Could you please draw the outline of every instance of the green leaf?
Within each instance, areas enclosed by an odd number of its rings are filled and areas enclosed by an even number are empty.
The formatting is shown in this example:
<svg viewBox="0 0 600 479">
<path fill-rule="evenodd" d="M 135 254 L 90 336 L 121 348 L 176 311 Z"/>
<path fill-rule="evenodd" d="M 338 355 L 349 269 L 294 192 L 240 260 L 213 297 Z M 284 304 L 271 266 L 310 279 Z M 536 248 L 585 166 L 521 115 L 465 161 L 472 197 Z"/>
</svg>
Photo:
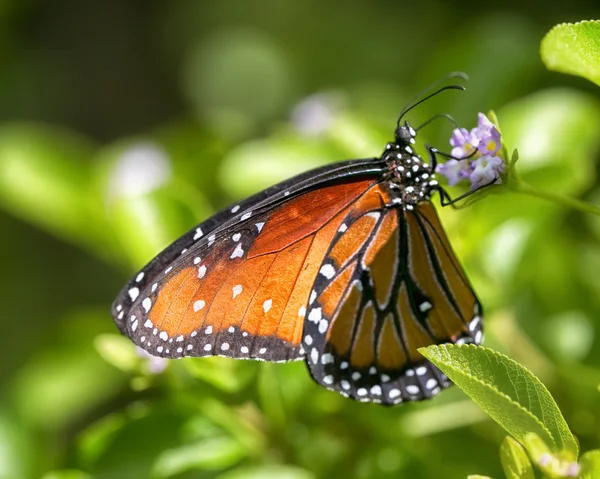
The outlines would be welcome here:
<svg viewBox="0 0 600 479">
<path fill-rule="evenodd" d="M 70 470 L 62 470 L 52 471 L 45 474 L 41 479 L 93 479 L 93 476 L 85 472 L 78 470 L 68 469 Z"/>
<path fill-rule="evenodd" d="M 306 470 L 290 466 L 278 465 L 263 465 L 265 466 L 260 466 L 240 468 L 227 472 L 216 477 L 216 479 L 314 479 L 316 475 Z"/>
<path fill-rule="evenodd" d="M 63 330 L 62 334 L 52 338 L 45 347 L 37 352 L 24 367 L 20 368 L 13 384 L 14 402 L 21 416 L 30 424 L 45 428 L 60 428 L 88 416 L 93 411 L 120 393 L 128 380 L 125 374 L 106 363 L 93 348 L 93 341 L 98 331 L 104 329 L 107 321 L 106 309 L 77 311 L 59 323 Z"/>
<path fill-rule="evenodd" d="M 129 338 L 114 334 L 101 334 L 96 337 L 94 341 L 95 348 L 105 361 L 119 369 L 125 372 L 131 373 L 139 370 L 142 360 L 140 356 L 136 354 L 134 345 Z"/>
<path fill-rule="evenodd" d="M 593 450 L 589 451 L 582 455 L 580 462 L 580 479 L 600 479 L 600 450 Z"/>
<path fill-rule="evenodd" d="M 532 465 L 526 452 L 520 444 L 509 436 L 507 436 L 503 441 L 500 448 L 500 456 L 502 465 L 507 479 L 535 479 Z"/>
<path fill-rule="evenodd" d="M 557 25 L 548 32 L 541 42 L 541 56 L 543 61 L 548 69 L 564 73 L 580 76 L 600 85 L 600 21 L 584 21 L 573 24 L 567 23 Z"/>
<path fill-rule="evenodd" d="M 286 425 L 286 413 L 283 404 L 281 392 L 281 383 L 277 382 L 277 377 L 274 371 L 275 365 L 262 362 L 258 379 L 258 391 L 261 405 L 265 415 L 269 420 L 272 428 L 285 429 Z"/>
<path fill-rule="evenodd" d="M 578 446 L 550 393 L 540 381 L 527 369 L 506 356 L 487 348 L 470 345 L 454 345 L 446 344 L 419 349 L 421 353 L 441 370 L 482 408 L 486 413 L 522 444 L 527 433 L 533 432 L 557 452 L 562 451 L 568 452 L 575 459 L 577 455 Z"/>
<path fill-rule="evenodd" d="M 78 244 L 98 246 L 96 236 L 102 237 L 102 233 L 107 230 L 94 222 L 90 190 L 89 159 L 94 150 L 94 145 L 86 139 L 68 131 L 39 125 L 14 123 L 0 128 L 0 208 L 59 237 Z"/>
<path fill-rule="evenodd" d="M 247 452 L 244 446 L 234 439 L 226 437 L 213 438 L 186 445 L 181 447 L 167 450 L 159 455 L 154 465 L 153 472 L 153 477 L 170 477 L 187 471 L 196 469 L 209 470 L 218 470 L 230 467 L 246 456 Z"/>
<path fill-rule="evenodd" d="M 230 393 L 238 392 L 247 386 L 255 377 L 258 367 L 257 363 L 249 362 L 236 362 L 221 358 L 215 357 L 208 357 L 204 358 L 187 358 L 180 362 L 192 376 L 205 382 L 223 391 Z"/>
</svg>

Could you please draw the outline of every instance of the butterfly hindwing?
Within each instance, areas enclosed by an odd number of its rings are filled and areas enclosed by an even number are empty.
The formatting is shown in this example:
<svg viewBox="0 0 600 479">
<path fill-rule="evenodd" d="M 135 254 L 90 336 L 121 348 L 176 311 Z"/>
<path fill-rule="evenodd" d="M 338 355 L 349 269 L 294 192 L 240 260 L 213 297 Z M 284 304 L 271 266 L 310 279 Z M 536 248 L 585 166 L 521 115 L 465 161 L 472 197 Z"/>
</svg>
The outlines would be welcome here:
<svg viewBox="0 0 600 479">
<path fill-rule="evenodd" d="M 452 251 L 430 201 L 420 202 L 415 209 L 404 209 L 393 201 L 394 192 L 382 184 L 372 187 L 372 196 L 379 196 L 380 204 L 364 201 L 369 195 L 365 194 L 349 212 L 325 257 L 313 289 L 303 338 L 307 362 L 313 378 L 326 387 L 358 400 L 391 404 L 428 398 L 450 384 L 447 378 L 417 352 L 419 347 L 446 342 L 481 342 L 480 308 L 476 297 Z"/>
</svg>

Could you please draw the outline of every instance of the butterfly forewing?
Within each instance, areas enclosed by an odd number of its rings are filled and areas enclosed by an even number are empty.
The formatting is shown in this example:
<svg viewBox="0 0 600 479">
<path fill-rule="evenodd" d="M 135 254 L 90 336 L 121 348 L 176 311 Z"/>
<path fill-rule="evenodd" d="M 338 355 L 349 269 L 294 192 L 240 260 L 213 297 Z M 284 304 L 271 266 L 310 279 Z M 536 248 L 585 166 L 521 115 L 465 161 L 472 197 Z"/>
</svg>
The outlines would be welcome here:
<svg viewBox="0 0 600 479">
<path fill-rule="evenodd" d="M 121 303 L 124 331 L 140 346 L 156 356 L 171 357 L 222 355 L 230 357 L 285 361 L 302 357 L 301 339 L 306 305 L 315 277 L 332 240 L 350 205 L 367 190 L 376 177 L 364 176 L 342 182 L 322 183 L 299 195 L 285 195 L 286 200 L 261 210 L 256 205 L 231 211 L 240 219 L 224 228 L 202 232 L 202 237 L 167 267 L 159 257 L 155 262 L 165 268 L 151 273 L 146 269 L 141 280 L 126 291 L 133 303 L 126 312 Z M 197 235 L 197 229 L 187 235 Z"/>
<path fill-rule="evenodd" d="M 449 385 L 447 378 L 417 352 L 419 347 L 446 342 L 481 342 L 481 333 L 478 301 L 451 249 L 430 201 L 422 201 L 413 209 L 406 210 L 393 202 L 394 192 L 383 183 L 375 186 L 353 205 L 343 223 L 344 229 L 338 232 L 321 266 L 309 306 L 303 341 L 311 374 L 322 385 L 359 400 L 391 404 L 428 398 Z M 365 199 L 378 195 L 381 205 Z"/>
</svg>

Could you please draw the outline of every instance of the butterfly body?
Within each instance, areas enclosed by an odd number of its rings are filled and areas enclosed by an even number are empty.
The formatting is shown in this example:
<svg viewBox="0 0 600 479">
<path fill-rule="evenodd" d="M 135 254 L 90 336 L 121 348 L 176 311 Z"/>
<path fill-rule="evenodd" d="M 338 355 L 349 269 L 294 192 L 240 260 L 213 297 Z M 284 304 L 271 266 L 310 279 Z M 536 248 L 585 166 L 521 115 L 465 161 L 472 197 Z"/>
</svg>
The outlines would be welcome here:
<svg viewBox="0 0 600 479">
<path fill-rule="evenodd" d="M 418 347 L 447 342 L 482 342 L 481 307 L 450 245 L 429 198 L 439 188 L 432 169 L 412 148 L 416 134 L 407 123 L 396 130 L 396 141 L 388 144 L 380 158 L 347 161 L 329 165 L 288 180 L 228 208 L 191 230 L 151 261 L 124 288 L 113 305 L 113 316 L 120 330 L 152 355 L 171 358 L 220 355 L 227 357 L 275 361 L 306 360 L 312 377 L 321 385 L 358 400 L 392 404 L 429 398 L 450 384 L 447 378 L 417 352 Z"/>
</svg>

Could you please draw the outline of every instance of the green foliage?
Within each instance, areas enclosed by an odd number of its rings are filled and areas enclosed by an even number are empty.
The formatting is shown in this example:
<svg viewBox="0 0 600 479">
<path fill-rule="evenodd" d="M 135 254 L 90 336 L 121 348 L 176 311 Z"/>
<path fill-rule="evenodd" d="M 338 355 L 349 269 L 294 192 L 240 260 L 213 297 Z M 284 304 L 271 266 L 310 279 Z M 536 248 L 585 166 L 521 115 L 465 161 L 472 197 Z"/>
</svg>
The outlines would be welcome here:
<svg viewBox="0 0 600 479">
<path fill-rule="evenodd" d="M 580 479 L 596 479 L 600 478 L 600 450 L 593 450 L 589 451 L 582 455 L 580 462 L 581 469 L 580 472 Z"/>
<path fill-rule="evenodd" d="M 600 104 L 596 88 L 545 73 L 535 51 L 542 27 L 538 8 L 478 14 L 444 2 L 320 4 L 271 0 L 220 2 L 171 2 L 160 7 L 94 0 L 83 9 L 55 1 L 47 12 L 30 2 L 6 1 L 0 8 L 0 112 L 0 238 L 3 253 L 2 298 L 3 360 L 0 364 L 0 479 L 173 478 L 180 479 L 463 478 L 475 471 L 514 478 L 574 476 L 577 447 L 571 429 L 581 443 L 580 478 L 600 478 L 599 440 L 600 320 L 600 224 L 595 216 L 599 203 Z M 477 113 L 494 107 L 512 163 L 506 184 L 488 190 L 476 204 L 458 211 L 438 208 L 452 242 L 484 305 L 488 348 L 431 347 L 424 351 L 459 385 L 430 402 L 389 408 L 352 402 L 313 384 L 303 364 L 264 364 L 215 358 L 163 362 L 144 356 L 114 329 L 109 311 L 111 301 L 131 273 L 185 231 L 220 208 L 298 172 L 341 159 L 378 155 L 391 136 L 399 109 L 423 86 L 457 68 L 471 75 L 468 93 L 446 92 L 409 113 L 414 126 L 443 111 L 452 114 L 461 126 L 472 127 Z M 542 58 L 551 69 L 583 76 L 599 84 L 597 21 L 553 28 L 542 43 Z M 439 119 L 419 132 L 421 140 L 447 150 L 452 124 Z M 545 8 L 548 15 L 575 17 L 568 4 Z M 316 107 L 307 123 L 298 112 L 306 102 Z M 484 411 L 513 436 L 506 439 Z M 589 17 L 598 7 L 590 0 Z M 473 397 L 481 410 L 459 388 Z"/>
<path fill-rule="evenodd" d="M 527 434 L 533 432 L 549 445 L 554 453 L 563 452 L 573 460 L 577 457 L 578 446 L 554 400 L 544 385 L 528 370 L 506 356 L 487 348 L 470 345 L 461 346 L 453 345 L 439 345 L 420 349 L 421 353 L 439 368 L 470 397 L 493 419 L 518 441 L 524 444 Z"/>
<path fill-rule="evenodd" d="M 584 21 L 573 24 L 566 23 L 555 26 L 544 38 L 541 44 L 541 57 L 548 69 L 580 76 L 593 82 L 600 86 L 600 20 Z"/>
<path fill-rule="evenodd" d="M 535 479 L 535 476 L 532 465 L 526 452 L 520 444 L 510 437 L 506 437 L 503 441 L 500 448 L 500 459 L 507 479 Z"/>
</svg>

